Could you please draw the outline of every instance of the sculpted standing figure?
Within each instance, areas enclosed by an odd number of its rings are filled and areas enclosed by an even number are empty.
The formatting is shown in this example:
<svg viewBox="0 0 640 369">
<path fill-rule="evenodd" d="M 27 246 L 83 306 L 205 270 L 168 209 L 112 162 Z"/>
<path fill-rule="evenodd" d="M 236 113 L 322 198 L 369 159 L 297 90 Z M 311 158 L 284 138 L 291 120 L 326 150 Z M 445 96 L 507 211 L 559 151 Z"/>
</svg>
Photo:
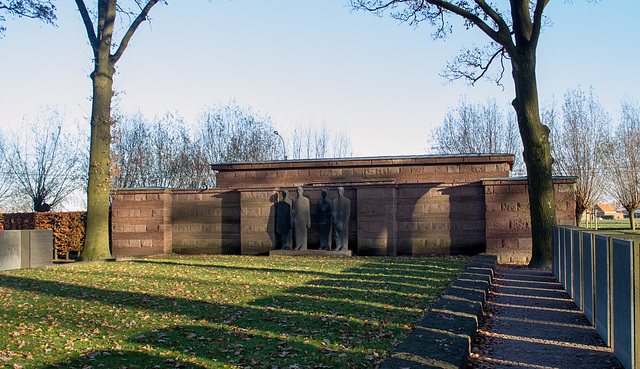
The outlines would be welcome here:
<svg viewBox="0 0 640 369">
<path fill-rule="evenodd" d="M 292 244 L 291 221 L 291 204 L 287 198 L 288 192 L 287 190 L 282 190 L 282 200 L 276 204 L 276 227 L 275 231 L 278 236 L 281 248 L 281 249 L 286 250 L 290 250 Z"/>
<path fill-rule="evenodd" d="M 322 199 L 317 203 L 316 208 L 316 224 L 318 229 L 320 241 L 320 250 L 331 250 L 331 240 L 332 220 L 332 216 L 331 205 L 326 199 L 328 191 L 324 188 L 322 191 Z"/>
<path fill-rule="evenodd" d="M 294 250 L 307 250 L 307 231 L 311 224 L 309 199 L 303 196 L 303 188 L 299 186 L 297 189 L 298 197 L 292 201 L 292 207 L 291 218 L 294 232 L 294 239 L 295 243 Z"/>
<path fill-rule="evenodd" d="M 350 200 L 344 196 L 344 187 L 338 187 L 338 197 L 332 201 L 332 214 L 336 237 L 336 251 L 344 251 L 348 250 L 349 222 L 351 209 Z"/>
</svg>

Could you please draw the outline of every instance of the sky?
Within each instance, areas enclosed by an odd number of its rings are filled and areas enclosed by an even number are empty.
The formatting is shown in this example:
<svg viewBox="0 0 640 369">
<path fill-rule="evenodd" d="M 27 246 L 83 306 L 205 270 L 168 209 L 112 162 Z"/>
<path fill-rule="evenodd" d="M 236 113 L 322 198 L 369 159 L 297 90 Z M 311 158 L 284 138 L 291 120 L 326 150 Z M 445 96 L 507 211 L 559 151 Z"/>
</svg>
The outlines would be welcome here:
<svg viewBox="0 0 640 369">
<path fill-rule="evenodd" d="M 349 9 L 348 0 L 211 0 L 159 2 L 150 12 L 152 22 L 141 26 L 118 64 L 114 84 L 117 108 L 126 112 L 140 111 L 149 117 L 175 111 L 191 121 L 208 106 L 235 101 L 271 117 L 280 131 L 290 129 L 297 122 L 326 125 L 335 130 L 347 129 L 356 156 L 418 155 L 428 153 L 431 129 L 443 122 L 447 109 L 454 108 L 462 97 L 473 103 L 495 98 L 506 110 L 515 94 L 508 69 L 501 87 L 489 81 L 470 86 L 465 81 L 449 82 L 440 76 L 447 61 L 451 61 L 463 46 L 485 45 L 488 38 L 477 29 L 455 28 L 453 34 L 445 40 L 431 40 L 432 29 L 427 23 L 414 27 L 391 18 Z M 594 4 L 585 0 L 553 0 L 545 11 L 552 24 L 544 29 L 538 49 L 537 75 L 540 101 L 561 100 L 567 89 L 592 87 L 606 109 L 615 117 L 622 99 L 640 100 L 640 73 L 637 67 L 640 54 L 636 16 L 640 13 L 640 0 L 603 1 Z M 42 105 L 53 105 L 65 110 L 79 122 L 87 125 L 90 111 L 92 55 L 83 24 L 73 2 L 59 0 L 57 27 L 26 19 L 8 19 L 4 24 L 8 30 L 0 40 L 0 128 L 7 134 L 14 132 L 25 116 L 37 112 Z"/>
</svg>

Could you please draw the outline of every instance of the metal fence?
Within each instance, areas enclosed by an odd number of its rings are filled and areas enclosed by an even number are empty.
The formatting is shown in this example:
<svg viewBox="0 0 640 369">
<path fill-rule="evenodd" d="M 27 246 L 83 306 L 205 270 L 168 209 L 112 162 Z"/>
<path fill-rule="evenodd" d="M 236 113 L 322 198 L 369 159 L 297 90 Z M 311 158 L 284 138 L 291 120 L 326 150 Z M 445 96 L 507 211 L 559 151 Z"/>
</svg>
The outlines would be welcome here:
<svg viewBox="0 0 640 369">
<path fill-rule="evenodd" d="M 594 326 L 606 344 L 613 348 L 615 355 L 626 368 L 640 368 L 640 236 L 615 232 L 597 231 L 568 226 L 555 226 L 553 230 L 553 273 L 588 319 Z"/>
</svg>

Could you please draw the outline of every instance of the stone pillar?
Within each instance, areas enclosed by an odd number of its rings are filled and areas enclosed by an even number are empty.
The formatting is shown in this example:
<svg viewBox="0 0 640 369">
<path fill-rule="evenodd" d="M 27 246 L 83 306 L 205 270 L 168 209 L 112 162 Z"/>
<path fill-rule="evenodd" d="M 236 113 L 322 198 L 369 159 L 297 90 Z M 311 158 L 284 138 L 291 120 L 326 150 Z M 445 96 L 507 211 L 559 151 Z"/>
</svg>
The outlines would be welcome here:
<svg viewBox="0 0 640 369">
<path fill-rule="evenodd" d="M 112 207 L 111 238 L 113 256 L 139 256 L 157 254 L 172 253 L 172 190 L 164 189 L 143 190 L 133 189 L 121 189 L 113 193 Z"/>
<path fill-rule="evenodd" d="M 395 256 L 397 253 L 397 205 L 396 201 L 397 193 L 397 185 L 366 185 L 357 188 L 357 234 L 357 255 L 380 255 Z"/>
<path fill-rule="evenodd" d="M 275 232 L 275 202 L 277 202 L 277 190 L 251 189 L 240 189 L 240 225 L 241 255 L 260 255 L 267 254 L 276 247 Z"/>
<path fill-rule="evenodd" d="M 531 256 L 532 245 L 531 226 L 527 179 L 504 178 L 500 179 L 483 180 L 482 184 L 484 188 L 485 204 L 486 238 L 486 252 L 490 254 L 496 254 L 500 263 L 528 263 Z M 572 190 L 576 179 L 566 178 L 554 178 L 554 182 L 557 220 L 559 224 L 575 225 L 575 203 L 572 196 Z"/>
<path fill-rule="evenodd" d="M 173 190 L 172 211 L 172 235 L 173 239 L 172 246 L 174 253 L 183 254 L 240 254 L 240 196 L 237 191 L 221 190 L 217 189 L 199 190 L 191 189 L 187 190 Z"/>
<path fill-rule="evenodd" d="M 484 187 L 485 203 L 486 237 L 486 253 L 498 255 L 499 264 L 512 262 L 523 263 L 530 261 L 532 249 L 531 226 L 527 185 L 527 179 L 499 179 L 482 181 Z"/>
</svg>

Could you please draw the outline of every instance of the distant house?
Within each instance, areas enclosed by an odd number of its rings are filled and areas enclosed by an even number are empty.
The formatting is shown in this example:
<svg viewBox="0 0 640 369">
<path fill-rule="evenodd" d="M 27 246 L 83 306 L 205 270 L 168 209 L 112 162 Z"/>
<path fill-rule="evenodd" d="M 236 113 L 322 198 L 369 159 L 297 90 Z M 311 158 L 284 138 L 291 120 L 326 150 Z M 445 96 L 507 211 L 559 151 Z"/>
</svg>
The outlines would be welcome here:
<svg viewBox="0 0 640 369">
<path fill-rule="evenodd" d="M 597 217 L 603 219 L 610 219 L 619 220 L 624 219 L 624 214 L 615 210 L 611 205 L 607 204 L 598 204 L 594 207 Z"/>
</svg>

